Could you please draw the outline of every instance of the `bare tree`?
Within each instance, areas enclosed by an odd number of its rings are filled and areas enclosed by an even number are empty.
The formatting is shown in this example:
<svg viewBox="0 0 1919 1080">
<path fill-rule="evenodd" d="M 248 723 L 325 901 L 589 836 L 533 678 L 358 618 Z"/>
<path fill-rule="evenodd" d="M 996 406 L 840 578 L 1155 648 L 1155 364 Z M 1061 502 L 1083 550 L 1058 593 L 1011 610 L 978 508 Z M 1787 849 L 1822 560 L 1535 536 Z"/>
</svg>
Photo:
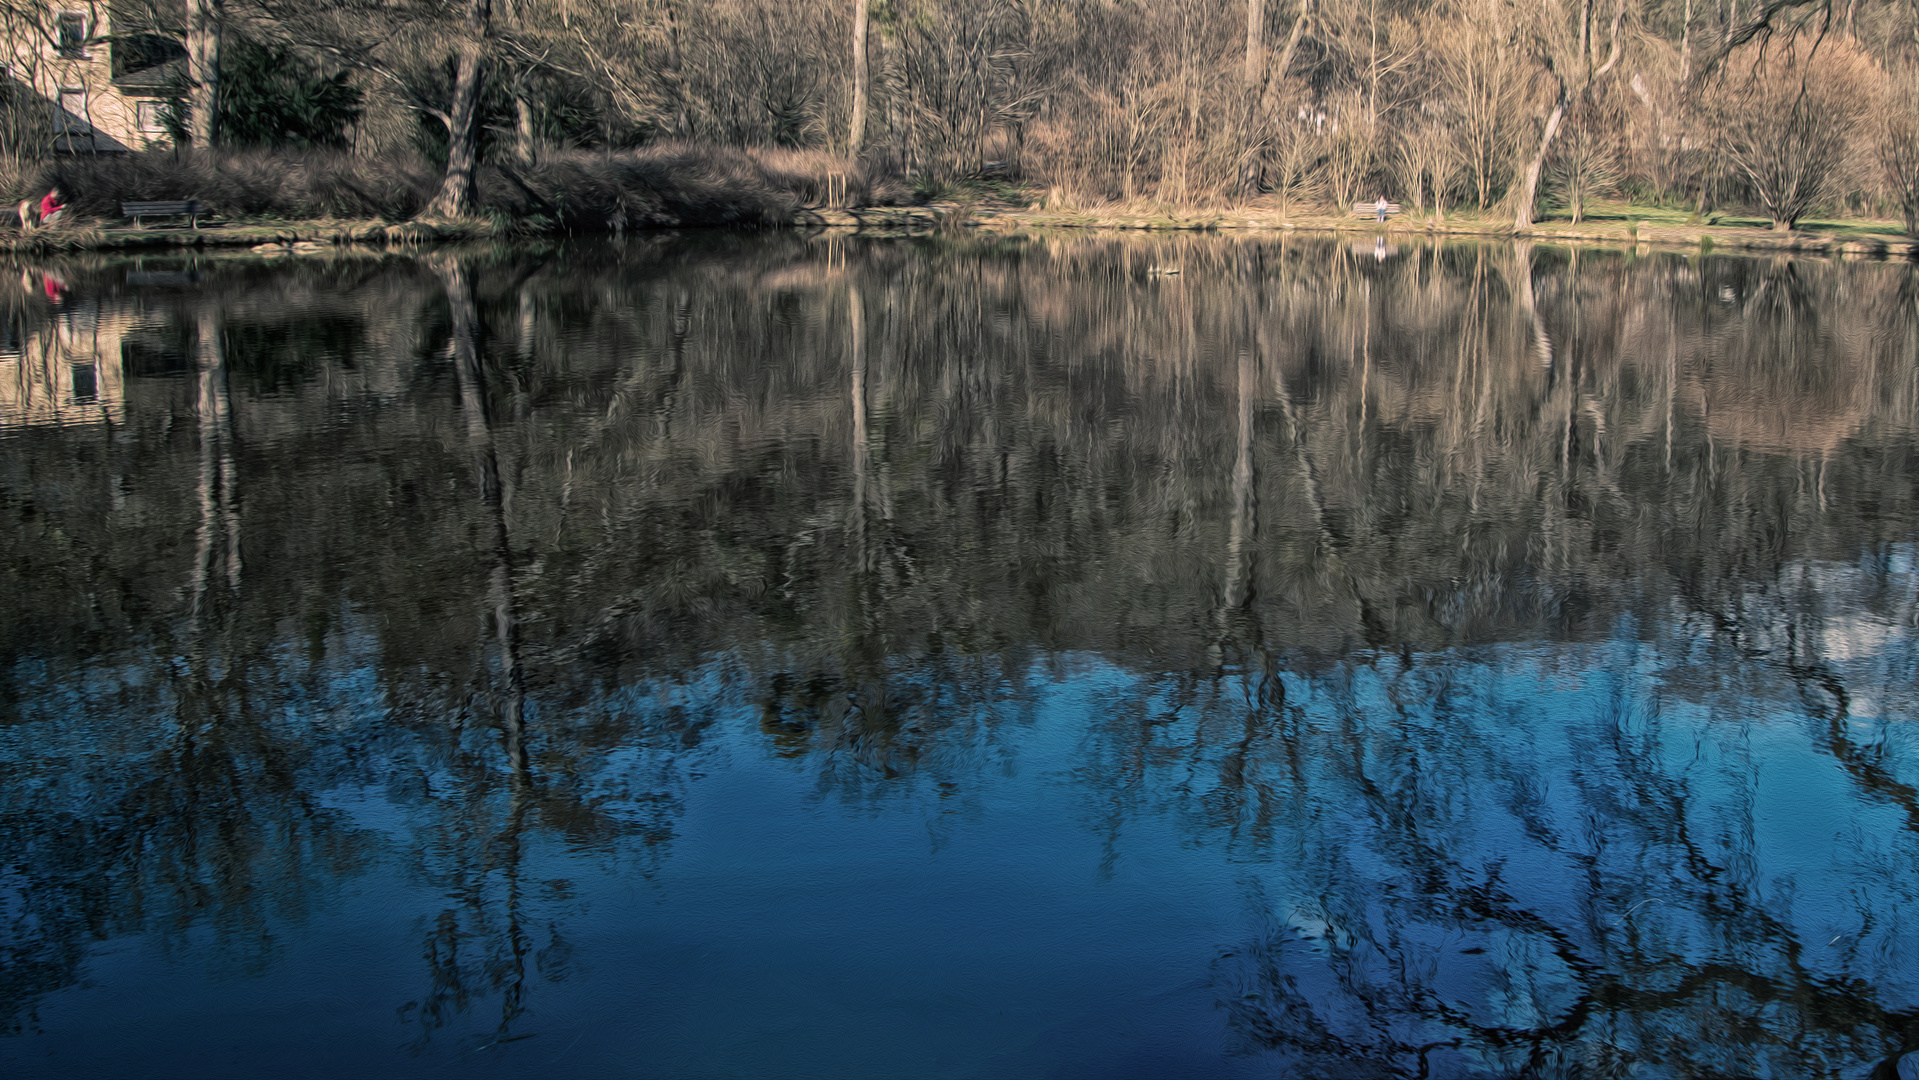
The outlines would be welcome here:
<svg viewBox="0 0 1919 1080">
<path fill-rule="evenodd" d="M 487 73 L 487 49 L 492 17 L 490 0 L 467 0 L 462 35 L 458 49 L 452 101 L 447 113 L 448 139 L 446 172 L 440 190 L 420 216 L 457 219 L 471 215 L 479 155 L 480 114 Z"/>
<path fill-rule="evenodd" d="M 1433 209 L 1442 218 L 1444 214 L 1444 197 L 1458 174 L 1460 158 L 1456 137 L 1448 127 L 1437 119 L 1428 120 L 1405 131 L 1399 143 L 1402 185 L 1410 191 L 1416 212 L 1423 214 L 1426 209 L 1426 192 L 1431 191 Z"/>
<path fill-rule="evenodd" d="M 1556 90 L 1542 129 L 1539 143 L 1525 171 L 1515 203 L 1514 230 L 1523 231 L 1532 226 L 1541 173 L 1568 111 L 1586 100 L 1597 83 L 1617 67 L 1621 54 L 1621 27 L 1627 15 L 1627 0 L 1616 0 L 1605 43 L 1606 59 L 1599 60 L 1600 41 L 1595 16 L 1595 0 L 1577 0 L 1576 10 L 1567 12 L 1560 0 L 1541 0 L 1531 32 L 1537 57 Z"/>
<path fill-rule="evenodd" d="M 1275 61 L 1267 63 L 1262 49 L 1255 60 L 1255 20 L 1264 25 L 1263 3 L 1255 16 L 1253 2 L 1249 0 L 1248 53 L 1247 61 L 1248 129 L 1245 139 L 1244 195 L 1256 194 L 1260 185 L 1263 157 L 1275 151 L 1291 155 L 1296 162 L 1299 156 L 1298 131 L 1281 134 L 1274 123 L 1287 124 L 1294 118 L 1290 115 L 1296 93 L 1285 93 L 1285 108 L 1276 108 L 1275 87 L 1293 88 L 1290 73 L 1300 43 L 1311 21 L 1313 0 L 1301 0 L 1287 37 Z M 1287 178 L 1288 187 L 1296 185 L 1297 176 Z M 1258 67 L 1258 85 L 1254 86 L 1254 66 Z M 1288 200 L 1282 193 L 1282 211 Z M 1281 141 L 1288 143 L 1283 148 L 1277 144 Z"/>
<path fill-rule="evenodd" d="M 1554 186 L 1564 198 L 1574 224 L 1580 223 L 1584 216 L 1587 201 L 1594 197 L 1611 193 L 1618 183 L 1617 159 L 1601 132 L 1603 121 L 1597 117 L 1575 113 L 1578 122 L 1570 124 L 1559 140 L 1549 167 L 1549 174 Z"/>
<path fill-rule="evenodd" d="M 1034 60 L 1034 5 L 1028 0 L 929 0 L 916 11 L 916 17 L 897 21 L 891 90 L 901 98 L 908 126 L 903 139 L 908 159 L 924 171 L 943 180 L 976 172 L 984 162 L 988 141 L 1021 124 L 1039 100 L 1039 89 L 1024 76 Z"/>
<path fill-rule="evenodd" d="M 1478 209 L 1485 210 L 1507 183 L 1519 136 L 1514 119 L 1521 111 L 1525 95 L 1525 74 L 1518 61 L 1518 52 L 1495 0 L 1470 8 L 1460 20 L 1438 28 L 1435 37 L 1438 80 L 1447 92 L 1447 103 L 1463 173 L 1474 188 Z"/>
<path fill-rule="evenodd" d="M 1778 231 L 1791 230 L 1806 213 L 1836 192 L 1854 163 L 1858 129 L 1878 93 L 1879 72 L 1856 48 L 1839 39 L 1800 38 L 1750 43 L 1728 57 L 1723 77 L 1714 88 L 1706 104 L 1711 121 L 1721 130 L 1726 154 Z"/>
<path fill-rule="evenodd" d="M 1888 96 L 1877 133 L 1877 156 L 1887 188 L 1900 209 L 1906 234 L 1919 238 L 1919 86 L 1912 71 L 1898 73 L 1891 83 L 1895 88 Z"/>
<path fill-rule="evenodd" d="M 1323 154 L 1323 141 L 1315 134 L 1312 125 L 1299 118 L 1287 118 L 1276 126 L 1269 164 L 1273 190 L 1278 197 L 1281 216 L 1285 218 L 1294 202 L 1311 199 L 1320 160 Z"/>
<path fill-rule="evenodd" d="M 1367 193 L 1362 191 L 1381 155 L 1379 129 L 1362 106 L 1356 102 L 1344 112 L 1326 138 L 1326 152 L 1321 166 L 1327 188 L 1327 195 L 1338 212 Z"/>
</svg>

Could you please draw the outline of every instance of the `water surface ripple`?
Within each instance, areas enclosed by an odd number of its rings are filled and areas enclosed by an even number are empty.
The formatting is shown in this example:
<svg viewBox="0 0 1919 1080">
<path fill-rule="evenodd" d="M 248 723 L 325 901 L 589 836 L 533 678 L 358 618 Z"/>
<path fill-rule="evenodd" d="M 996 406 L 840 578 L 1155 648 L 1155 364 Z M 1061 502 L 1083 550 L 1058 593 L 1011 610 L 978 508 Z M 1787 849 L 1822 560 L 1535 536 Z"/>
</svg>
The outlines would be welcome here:
<svg viewBox="0 0 1919 1080">
<path fill-rule="evenodd" d="M 1855 1078 L 1917 1076 L 1919 975 L 1919 441 L 1919 289 L 1912 266 L 1297 238 L 881 239 L 701 236 L 305 260 L 97 257 L 23 267 L 0 338 L 0 1064 L 10 1076 Z"/>
</svg>

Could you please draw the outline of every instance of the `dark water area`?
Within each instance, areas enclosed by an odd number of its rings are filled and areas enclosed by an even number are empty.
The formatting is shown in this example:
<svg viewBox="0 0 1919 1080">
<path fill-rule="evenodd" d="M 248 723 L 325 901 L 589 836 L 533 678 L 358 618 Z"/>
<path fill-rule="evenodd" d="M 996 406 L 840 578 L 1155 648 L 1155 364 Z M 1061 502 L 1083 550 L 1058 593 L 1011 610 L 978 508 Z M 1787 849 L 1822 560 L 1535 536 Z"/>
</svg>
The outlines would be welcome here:
<svg viewBox="0 0 1919 1080">
<path fill-rule="evenodd" d="M 1919 280 L 1909 265 L 1213 237 L 868 240 L 684 236 L 287 263 L 216 257 L 25 266 L 0 342 L 0 1071 L 11 1077 L 1851 1077 L 1917 1076 L 1919 971 Z"/>
</svg>

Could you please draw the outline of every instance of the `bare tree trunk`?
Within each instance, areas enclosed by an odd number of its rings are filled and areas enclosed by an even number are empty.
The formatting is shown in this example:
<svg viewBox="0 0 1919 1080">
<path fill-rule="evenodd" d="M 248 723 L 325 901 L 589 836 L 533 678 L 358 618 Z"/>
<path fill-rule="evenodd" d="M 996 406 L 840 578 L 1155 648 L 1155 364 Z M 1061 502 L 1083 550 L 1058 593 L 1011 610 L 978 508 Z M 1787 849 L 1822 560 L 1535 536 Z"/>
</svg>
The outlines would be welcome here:
<svg viewBox="0 0 1919 1080">
<path fill-rule="evenodd" d="M 1244 68 L 1244 81 L 1249 93 L 1261 84 L 1261 61 L 1263 57 L 1263 40 L 1264 9 L 1263 0 L 1247 0 L 1247 17 Z"/>
<path fill-rule="evenodd" d="M 485 47 L 491 24 L 491 0 L 469 0 L 465 22 L 465 33 L 458 56 L 453 98 L 448 114 L 448 150 L 445 176 L 440 190 L 419 216 L 428 218 L 462 218 L 470 215 L 473 203 L 481 121 L 480 109 L 486 74 Z"/>
<path fill-rule="evenodd" d="M 1257 130 L 1262 110 L 1263 26 L 1264 21 L 1263 0 L 1247 0 L 1247 15 L 1243 83 L 1243 98 L 1240 136 L 1241 140 L 1240 190 L 1243 196 L 1257 195 L 1260 181 L 1260 156 L 1264 139 Z"/>
<path fill-rule="evenodd" d="M 1242 149 L 1241 189 L 1244 195 L 1257 195 L 1263 173 L 1264 136 L 1254 139 L 1254 128 L 1264 113 L 1273 77 L 1285 78 L 1310 17 L 1312 0 L 1302 0 L 1300 10 L 1276 62 L 1269 66 L 1264 63 L 1263 35 L 1264 21 L 1264 0 L 1248 0 L 1247 31 L 1245 66 L 1246 101 L 1242 131 L 1248 143 Z M 1129 172 L 1127 200 L 1131 199 L 1131 177 Z"/>
<path fill-rule="evenodd" d="M 217 144 L 219 123 L 218 95 L 223 27 L 223 0 L 190 0 L 187 25 L 188 67 L 190 84 L 188 136 L 193 146 L 200 149 L 211 148 Z"/>
<path fill-rule="evenodd" d="M 852 44 L 853 88 L 849 137 L 849 154 L 858 155 L 863 148 L 867 106 L 868 86 L 867 42 L 868 30 L 868 0 L 854 0 L 854 18 Z"/>
<path fill-rule="evenodd" d="M 1547 155 L 1569 108 L 1576 101 L 1583 101 L 1597 83 L 1616 66 L 1621 56 L 1620 28 L 1627 11 L 1623 0 L 1618 4 L 1611 22 L 1609 55 L 1603 64 L 1595 66 L 1597 44 L 1592 33 L 1594 0 L 1584 0 L 1580 10 L 1578 63 L 1582 69 L 1576 87 L 1562 70 L 1547 61 L 1559 89 L 1548 118 L 1537 151 L 1529 165 L 1515 212 L 1515 231 L 1525 231 L 1531 227 L 1540 178 Z"/>
<path fill-rule="evenodd" d="M 1691 33 L 1693 18 L 1693 0 L 1685 0 L 1684 7 L 1684 24 L 1682 30 L 1680 54 L 1681 58 L 1681 75 L 1682 81 L 1691 78 Z"/>
<path fill-rule="evenodd" d="M 1380 77 L 1378 58 L 1378 41 L 1377 0 L 1371 0 L 1368 15 L 1370 40 L 1368 62 L 1368 75 L 1370 87 L 1368 95 L 1367 116 L 1369 123 L 1377 123 L 1377 105 Z"/>
<path fill-rule="evenodd" d="M 515 110 L 513 157 L 518 164 L 529 166 L 534 164 L 537 156 L 534 93 L 531 79 L 534 68 L 530 65 L 524 65 L 511 72 L 510 86 Z M 516 4 L 509 4 L 507 9 L 512 15 L 513 30 L 525 33 L 527 21 L 524 2 Z"/>
<path fill-rule="evenodd" d="M 1537 150 L 1528 166 L 1517 201 L 1514 224 L 1515 231 L 1526 231 L 1534 222 L 1534 207 L 1545 160 L 1567 110 L 1568 96 L 1565 85 L 1561 83 Z"/>
<path fill-rule="evenodd" d="M 516 158 L 520 163 L 530 165 L 535 161 L 535 136 L 532 105 L 523 87 L 515 95 L 516 117 Z"/>
<path fill-rule="evenodd" d="M 1312 0 L 1302 0 L 1299 13 L 1296 18 L 1292 29 L 1276 63 L 1268 69 L 1271 75 L 1281 79 L 1285 78 L 1300 41 L 1311 17 Z"/>
</svg>

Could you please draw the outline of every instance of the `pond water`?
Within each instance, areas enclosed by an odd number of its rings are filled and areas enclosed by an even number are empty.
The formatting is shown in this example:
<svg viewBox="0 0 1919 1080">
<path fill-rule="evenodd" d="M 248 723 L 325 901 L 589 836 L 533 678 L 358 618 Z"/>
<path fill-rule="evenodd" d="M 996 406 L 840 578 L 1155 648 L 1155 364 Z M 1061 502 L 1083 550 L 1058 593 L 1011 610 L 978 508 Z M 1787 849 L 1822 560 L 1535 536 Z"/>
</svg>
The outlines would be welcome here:
<svg viewBox="0 0 1919 1080">
<path fill-rule="evenodd" d="M 861 238 L 700 236 L 305 260 L 97 257 L 22 267 L 0 342 L 0 1066 L 9 1076 L 1158 1077 L 1912 1077 L 1918 1064 L 1919 980 L 1919 281 L 1912 266 L 1294 238 Z"/>
</svg>

